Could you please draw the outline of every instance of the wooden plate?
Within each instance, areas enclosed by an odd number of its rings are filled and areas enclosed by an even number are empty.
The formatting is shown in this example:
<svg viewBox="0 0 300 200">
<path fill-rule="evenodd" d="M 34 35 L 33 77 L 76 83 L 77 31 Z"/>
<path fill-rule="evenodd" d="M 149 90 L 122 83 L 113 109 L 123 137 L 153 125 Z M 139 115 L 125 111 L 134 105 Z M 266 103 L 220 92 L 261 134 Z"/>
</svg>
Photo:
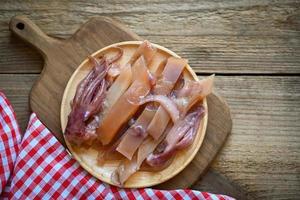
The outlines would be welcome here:
<svg viewBox="0 0 300 200">
<path fill-rule="evenodd" d="M 137 188 L 153 186 L 169 180 L 180 172 L 192 161 L 199 149 L 203 141 L 206 130 L 208 118 L 208 108 L 206 99 L 204 99 L 203 103 L 206 113 L 201 122 L 194 143 L 188 148 L 182 151 L 178 151 L 171 165 L 163 170 L 156 172 L 138 171 L 127 180 L 124 185 L 125 188 Z M 97 163 L 97 158 L 98 150 L 94 147 L 89 148 L 76 146 L 71 144 L 66 140 L 65 141 L 71 153 L 84 169 L 97 178 L 107 183 L 114 185 L 110 178 L 112 172 L 116 169 L 119 164 L 119 161 L 107 161 L 101 167 Z M 78 84 L 87 74 L 91 70 L 92 66 L 87 58 L 80 65 L 70 78 L 64 92 L 61 107 L 61 121 L 62 131 L 64 132 L 67 122 L 67 118 L 70 111 L 70 103 L 74 96 Z M 118 46 L 125 50 L 123 56 L 118 62 L 121 64 L 125 64 L 137 48 L 142 41 L 128 41 L 113 44 L 102 49 L 91 55 L 96 57 L 105 54 L 112 54 L 116 51 L 111 48 L 112 47 Z M 156 65 L 166 58 L 172 56 L 179 57 L 177 54 L 168 49 L 156 44 L 151 44 L 158 49 L 154 59 L 151 65 Z M 197 76 L 188 64 L 184 73 L 186 78 L 191 79 L 198 80 Z"/>
</svg>

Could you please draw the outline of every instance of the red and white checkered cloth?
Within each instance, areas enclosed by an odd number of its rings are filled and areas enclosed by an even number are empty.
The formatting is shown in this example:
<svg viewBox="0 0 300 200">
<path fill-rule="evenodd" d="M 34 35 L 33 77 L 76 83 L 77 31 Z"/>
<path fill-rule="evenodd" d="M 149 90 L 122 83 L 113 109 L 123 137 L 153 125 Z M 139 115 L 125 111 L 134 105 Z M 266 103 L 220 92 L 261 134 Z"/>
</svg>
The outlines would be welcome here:
<svg viewBox="0 0 300 200">
<path fill-rule="evenodd" d="M 43 124 L 42 124 L 34 113 L 32 114 L 26 131 L 22 139 L 16 120 L 14 112 L 10 104 L 1 91 L 0 94 L 0 132 L 1 136 L 0 147 L 0 199 L 102 199 L 212 199 L 210 200 L 221 199 L 228 200 L 233 198 L 223 195 L 216 195 L 209 193 L 190 190 L 156 190 L 148 188 L 142 189 L 121 189 L 101 182 L 93 177 L 80 167 L 78 163 L 68 155 L 65 149 Z"/>
</svg>

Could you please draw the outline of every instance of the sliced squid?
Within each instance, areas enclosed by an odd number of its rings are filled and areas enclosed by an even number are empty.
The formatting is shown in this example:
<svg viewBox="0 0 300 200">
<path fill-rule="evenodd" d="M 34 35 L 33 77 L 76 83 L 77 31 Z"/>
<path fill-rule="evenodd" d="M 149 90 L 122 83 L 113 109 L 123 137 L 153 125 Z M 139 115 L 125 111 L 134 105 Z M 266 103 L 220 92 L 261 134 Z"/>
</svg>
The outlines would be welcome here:
<svg viewBox="0 0 300 200">
<path fill-rule="evenodd" d="M 116 170 L 112 173 L 111 178 L 112 182 L 116 184 L 116 185 L 123 186 L 127 179 L 141 168 L 143 162 L 151 152 L 153 152 L 158 144 L 163 140 L 166 133 L 171 129 L 172 125 L 171 122 L 166 129 L 166 130 L 165 134 L 159 139 L 161 140 L 152 140 L 154 139 L 148 136 L 142 143 L 137 154 L 134 155 L 131 160 L 126 159 L 121 162 Z M 172 162 L 168 163 L 166 162 L 164 166 L 162 165 L 158 167 L 152 168 L 152 170 L 150 170 L 147 166 L 147 171 L 155 171 L 166 167 Z"/>
<path fill-rule="evenodd" d="M 128 102 L 128 98 L 141 98 L 145 96 L 149 93 L 151 87 L 149 79 L 149 73 L 144 59 L 142 55 L 136 62 L 137 67 L 139 72 L 139 77 L 135 80 L 124 94 L 120 96 L 120 97 L 107 113 L 102 121 L 100 125 L 97 129 L 97 134 L 99 138 L 103 145 L 106 145 L 110 143 L 122 125 L 126 123 L 133 115 L 137 111 L 139 107 L 138 105 L 135 105 Z"/>
<path fill-rule="evenodd" d="M 122 48 L 118 47 L 111 47 L 111 49 L 113 49 L 117 50 L 117 54 L 115 56 L 108 58 L 107 59 L 109 64 L 115 63 L 117 61 L 123 56 L 124 52 Z"/>
<path fill-rule="evenodd" d="M 200 81 L 188 81 L 184 84 L 183 88 L 176 92 L 174 92 L 175 97 L 174 101 L 177 102 L 177 107 L 181 112 L 182 110 L 182 115 L 184 116 L 186 112 L 191 108 L 186 106 L 189 105 L 194 105 L 190 102 L 198 101 L 202 99 L 206 96 L 212 92 L 214 77 L 214 75 L 212 75 Z M 170 120 L 170 116 L 168 114 L 165 110 L 163 110 L 155 115 L 148 127 L 147 131 L 154 139 L 158 139 L 161 135 L 165 129 L 167 125 Z"/>
<path fill-rule="evenodd" d="M 175 150 L 171 148 L 162 155 L 163 158 L 153 154 L 154 150 L 161 143 L 162 139 L 164 139 L 166 134 L 170 132 L 169 131 L 171 126 L 169 114 L 165 113 L 167 115 L 160 115 L 156 123 L 156 128 L 159 128 L 165 125 L 164 123 L 167 123 L 168 128 L 164 129 L 163 133 L 157 139 L 149 136 L 147 138 L 143 143 L 138 149 L 137 154 L 137 162 L 140 167 L 143 161 L 147 158 L 148 162 L 154 167 L 163 166 L 172 156 L 175 152 Z M 202 88 L 206 88 L 201 90 L 203 92 L 199 92 L 199 90 L 189 90 L 189 93 L 184 94 L 188 96 L 182 96 L 179 98 L 184 98 L 184 106 L 182 112 L 187 112 L 191 108 L 199 101 L 206 96 L 212 92 L 213 83 L 214 75 L 211 76 L 198 82 L 193 83 L 201 86 Z M 200 121 L 200 120 L 204 113 L 204 110 L 200 105 L 194 114 L 190 114 L 189 118 L 195 115 L 200 118 L 194 118 L 197 122 L 194 127 L 187 128 L 189 127 L 185 126 L 178 130 L 186 133 L 180 133 L 184 137 L 179 137 L 180 139 L 175 146 L 176 150 L 185 148 L 192 144 L 195 138 L 196 134 Z M 177 127 L 185 121 L 189 121 L 186 116 L 183 121 L 181 120 L 176 123 L 173 128 L 173 133 L 175 129 L 174 127 L 177 126 Z M 169 138 L 173 139 L 171 137 L 175 135 L 169 135 Z M 168 120 L 164 121 L 164 119 L 165 118 Z M 184 90 L 188 89 L 186 87 Z M 186 98 L 190 96 L 190 98 Z M 165 122 L 168 121 L 169 123 Z M 166 143 L 163 144 L 166 145 Z"/>
<path fill-rule="evenodd" d="M 207 96 L 212 93 L 214 81 L 214 75 L 212 75 L 208 77 L 199 81 L 194 82 L 193 84 L 195 84 L 197 89 L 198 87 L 199 89 L 190 90 L 190 94 L 189 92 L 186 97 L 190 95 L 190 98 L 186 98 L 188 99 L 188 106 L 186 106 L 182 114 L 185 115 L 191 108 L 196 102 L 198 102 L 203 99 Z M 185 96 L 181 97 L 184 98 L 184 97 Z"/>
<path fill-rule="evenodd" d="M 127 89 L 131 83 L 132 81 L 132 75 L 131 66 L 132 65 L 128 64 L 122 70 L 120 74 L 108 90 L 107 93 L 107 95 L 105 103 L 106 109 L 109 110 L 115 103 L 119 98 Z"/>
<path fill-rule="evenodd" d="M 145 40 L 138 48 L 132 56 L 129 62 L 131 64 L 132 64 L 142 55 L 144 56 L 146 64 L 149 66 L 157 50 L 149 41 Z"/>
<path fill-rule="evenodd" d="M 121 72 L 121 68 L 119 64 L 113 64 L 112 66 L 108 71 L 108 76 L 109 76 L 113 79 L 117 77 L 120 73 Z"/>
<path fill-rule="evenodd" d="M 151 95 L 145 98 L 141 99 L 128 99 L 142 104 L 147 102 L 156 100 L 165 105 L 159 107 L 157 111 L 150 108 L 153 106 L 148 104 L 142 113 L 136 121 L 127 131 L 124 135 L 124 137 L 117 148 L 117 151 L 124 155 L 126 158 L 131 159 L 138 147 L 140 146 L 144 139 L 148 134 L 146 130 L 149 124 L 154 116 L 156 112 L 164 112 L 163 106 L 168 109 L 170 108 L 174 114 L 173 115 L 174 121 L 178 119 L 179 115 L 176 105 L 165 96 L 171 92 L 177 80 L 182 72 L 184 68 L 187 63 L 187 61 L 183 59 L 172 57 L 168 59 L 164 70 L 162 71 L 164 62 L 160 64 L 156 71 L 156 75 L 157 77 L 162 70 L 161 79 L 157 83 L 153 90 L 156 95 Z M 163 90 L 156 90 L 157 88 L 161 88 L 163 87 L 168 88 Z"/>
<path fill-rule="evenodd" d="M 151 102 L 155 102 L 159 103 L 162 107 L 162 109 L 166 110 L 174 123 L 175 122 L 179 119 L 179 116 L 180 114 L 176 104 L 172 99 L 164 95 L 149 95 L 144 98 L 143 98 L 136 102 L 132 101 L 130 103 L 139 105 L 143 105 L 143 104 Z"/>
<path fill-rule="evenodd" d="M 112 175 L 112 180 L 121 186 L 134 173 L 141 168 L 142 163 L 154 170 L 166 167 L 171 163 L 176 151 L 189 147 L 194 141 L 201 120 L 206 110 L 200 105 L 194 106 L 212 91 L 214 77 L 212 76 L 200 81 L 185 81 L 182 87 L 177 87 L 180 77 L 188 61 L 180 58 L 169 57 L 166 63 L 162 62 L 156 69 L 148 69 L 157 50 L 148 41 L 144 41 L 138 48 L 125 66 L 120 66 L 115 62 L 123 56 L 122 48 L 116 47 L 117 52 L 113 57 L 102 56 L 101 59 L 89 58 L 95 66 L 87 76 L 78 85 L 75 96 L 71 104 L 72 109 L 68 119 L 66 130 L 66 137 L 70 142 L 80 145 L 98 138 L 106 150 L 99 151 L 98 159 L 100 163 L 106 160 L 119 159 L 122 154 L 126 157 Z M 145 108 L 140 106 L 146 104 Z M 149 70 L 155 73 L 151 74 Z M 175 86 L 176 90 L 172 91 Z"/>
<path fill-rule="evenodd" d="M 191 138 L 191 136 L 195 136 L 199 126 L 200 120 L 202 117 L 204 113 L 204 108 L 200 105 L 193 111 L 189 113 L 182 119 L 174 124 L 174 125 L 168 133 L 165 139 L 160 144 L 162 147 L 159 153 L 151 153 L 151 154 L 147 156 L 147 160 L 146 160 L 149 165 L 155 167 L 163 165 L 177 152 L 175 151 L 187 146 L 191 145 L 194 138 L 195 137 Z"/>
<path fill-rule="evenodd" d="M 105 112 L 109 110 L 120 97 L 128 88 L 133 81 L 133 78 L 138 77 L 138 71 L 134 69 L 135 64 L 136 60 L 141 56 L 145 57 L 144 58 L 146 63 L 151 63 L 152 60 L 157 50 L 147 41 L 144 41 L 138 48 L 132 56 L 128 63 L 123 67 L 120 66 L 118 70 L 113 67 L 108 71 L 108 73 L 115 74 L 119 73 L 117 77 L 110 87 L 107 92 L 107 95 L 105 103 Z M 119 55 L 118 53 L 115 57 L 110 59 L 111 60 L 115 60 L 118 56 Z M 121 48 L 117 48 L 117 50 L 119 49 Z M 133 68 L 130 67 L 133 66 Z"/>
<path fill-rule="evenodd" d="M 132 126 L 128 129 L 124 135 L 124 137 L 118 146 L 116 150 L 123 155 L 128 159 L 131 160 L 134 153 L 144 139 L 147 135 L 145 129 L 153 117 L 156 111 L 154 110 L 150 110 L 146 108 L 142 113 L 140 116 Z"/>
<path fill-rule="evenodd" d="M 118 167 L 111 175 L 111 181 L 115 184 L 119 186 L 123 186 L 123 185 L 127 179 L 139 169 L 137 165 L 137 163 L 136 156 L 131 159 L 133 160 L 128 160 L 126 159 L 122 161 Z"/>
<path fill-rule="evenodd" d="M 171 122 L 167 125 L 167 126 L 164 132 L 158 140 L 153 139 L 151 136 L 148 136 L 143 142 L 138 149 L 137 154 L 137 162 L 138 166 L 141 166 L 143 162 L 156 148 L 162 141 L 165 137 L 168 132 L 170 131 L 173 125 Z"/>
</svg>

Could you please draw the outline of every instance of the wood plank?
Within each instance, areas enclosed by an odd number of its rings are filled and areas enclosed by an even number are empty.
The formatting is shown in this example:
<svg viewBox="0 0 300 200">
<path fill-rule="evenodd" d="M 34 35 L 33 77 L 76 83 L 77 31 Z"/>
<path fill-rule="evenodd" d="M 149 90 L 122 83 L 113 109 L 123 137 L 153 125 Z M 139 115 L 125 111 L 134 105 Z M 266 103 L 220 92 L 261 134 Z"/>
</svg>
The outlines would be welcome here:
<svg viewBox="0 0 300 200">
<path fill-rule="evenodd" d="M 33 20 L 40 24 L 41 28 L 51 35 L 63 35 L 67 36 L 73 34 L 77 28 L 79 23 L 83 23 L 93 16 L 97 15 L 112 16 L 127 23 L 132 30 L 139 35 L 201 35 L 261 35 L 270 36 L 286 34 L 290 36 L 298 36 L 299 27 L 297 27 L 297 22 L 299 11 L 299 2 L 296 0 L 291 0 L 278 2 L 273 0 L 253 1 L 240 0 L 236 1 L 210 1 L 206 0 L 198 1 L 196 0 L 184 2 L 177 0 L 171 2 L 166 0 L 162 1 L 157 0 L 148 2 L 135 0 L 133 1 L 105 1 L 100 3 L 96 0 L 90 1 L 57 1 L 45 1 L 36 3 L 32 2 L 20 1 L 17 4 L 12 1 L 3 2 L 1 8 L 2 18 L 10 18 L 15 15 L 35 13 L 31 15 Z"/>
<path fill-rule="evenodd" d="M 27 17 L 17 16 L 11 19 L 10 24 L 10 30 L 24 40 L 30 43 L 40 51 L 45 61 L 44 68 L 40 77 L 31 90 L 30 95 L 30 107 L 32 111 L 36 113 L 39 118 L 55 135 L 60 142 L 64 144 L 61 132 L 60 113 L 61 104 L 69 106 L 70 99 L 65 99 L 61 102 L 62 95 L 65 89 L 66 84 L 70 76 L 76 67 L 91 53 L 107 45 L 126 40 L 141 40 L 141 38 L 115 21 L 108 18 L 101 17 L 93 18 L 86 23 L 68 40 L 58 40 L 46 35 L 31 21 Z M 157 187 L 163 189 L 187 188 L 197 180 L 209 166 L 223 145 L 228 135 L 231 131 L 232 123 L 229 108 L 218 96 L 212 94 L 208 96 L 208 101 L 210 119 L 207 124 L 207 129 L 205 138 L 200 150 L 189 149 L 197 154 L 191 164 L 195 166 L 198 170 L 191 170 L 190 165 L 181 173 L 174 178 Z M 143 181 L 145 175 L 142 171 L 126 182 L 125 187 L 144 187 L 155 184 L 161 179 L 161 175 L 156 176 L 156 181 L 152 182 Z M 79 162 L 85 169 L 100 179 L 106 182 L 111 183 L 108 177 L 111 171 L 110 167 L 101 170 L 107 171 L 106 175 L 95 174 L 95 169 L 89 168 L 95 164 L 84 162 Z M 77 157 L 83 152 L 80 153 L 67 143 L 70 151 L 76 160 L 81 161 L 86 159 Z M 124 50 L 125 58 L 126 56 L 126 46 L 132 48 L 132 45 L 119 44 Z M 204 117 L 202 125 L 207 123 L 207 118 Z M 167 52 L 165 53 L 173 55 L 171 51 L 160 49 Z M 62 111 L 62 119 L 68 115 Z M 159 53 L 155 56 L 164 57 L 165 55 Z M 179 165 L 184 163 L 182 162 L 176 159 Z M 170 168 L 168 168 L 166 173 L 169 174 Z M 97 27 L 105 27 L 105 29 L 100 29 Z M 190 176 L 189 180 L 183 179 Z M 188 65 L 188 71 L 192 70 Z M 204 101 L 204 107 L 208 106 Z M 195 144 L 200 144 L 200 142 L 195 142 Z M 65 123 L 62 121 L 63 128 Z M 19 27 L 21 23 L 23 28 Z M 133 42 L 137 44 L 142 42 Z M 196 77 L 195 73 L 192 77 Z M 190 150 L 187 154 L 191 154 Z"/>
<path fill-rule="evenodd" d="M 300 77 L 294 76 L 278 76 L 274 77 L 268 76 L 216 76 L 216 92 L 225 97 L 231 109 L 233 121 L 233 131 L 220 154 L 214 162 L 212 167 L 215 172 L 222 175 L 222 178 L 231 180 L 234 185 L 238 185 L 242 189 L 246 191 L 246 195 L 250 198 L 267 199 L 296 199 L 300 194 L 300 179 L 299 175 L 300 167 L 300 126 L 298 122 L 300 121 Z M 26 126 L 28 111 L 28 93 L 37 75 L 8 75 L 2 74 L 0 77 L 0 87 L 10 99 L 17 113 L 18 119 L 22 125 L 22 128 Z M 224 192 L 218 189 L 217 184 L 223 184 L 205 176 L 203 181 L 200 181 L 191 188 L 218 193 Z M 238 195 L 241 193 L 233 193 L 229 185 L 225 191 L 227 194 Z"/>
<path fill-rule="evenodd" d="M 0 91 L 2 91 L 6 96 L 11 103 L 16 113 L 17 120 L 19 125 L 22 132 L 24 132 L 27 126 L 27 123 L 29 119 L 30 110 L 29 109 L 29 93 L 34 82 L 39 76 L 40 75 L 26 75 L 6 74 L 0 74 Z"/>
<path fill-rule="evenodd" d="M 300 195 L 300 179 L 299 175 L 300 167 L 300 126 L 298 122 L 300 121 L 300 81 L 299 77 L 288 77 L 248 76 L 242 76 L 238 77 L 216 77 L 216 84 L 217 92 L 226 99 L 231 110 L 233 121 L 233 130 L 226 143 L 223 149 L 213 164 L 212 168 L 246 190 L 248 195 L 253 195 L 258 199 L 293 199 Z"/>
<path fill-rule="evenodd" d="M 192 189 L 204 191 L 210 191 L 211 193 L 218 194 L 225 194 L 229 196 L 233 197 L 237 199 L 247 200 L 248 199 L 258 199 L 253 195 L 251 195 L 246 192 L 244 188 L 242 188 L 238 185 L 235 183 L 233 183 L 225 177 L 214 170 L 214 169 L 210 168 L 204 176 L 193 187 L 192 185 Z"/>
<path fill-rule="evenodd" d="M 260 73 L 261 74 L 275 74 L 279 73 L 283 74 L 292 73 L 300 73 L 300 57 L 296 54 L 300 55 L 300 37 L 293 37 L 289 38 L 262 36 L 212 36 L 171 36 L 166 38 L 159 36 L 148 36 L 149 40 L 162 45 L 176 52 L 181 56 L 188 59 L 189 63 L 196 72 L 203 73 L 246 74 Z"/>
<path fill-rule="evenodd" d="M 75 32 L 79 26 L 91 17 L 96 15 L 111 16 L 127 24 L 131 30 L 147 39 L 170 48 L 190 61 L 191 66 L 198 72 L 233 73 L 300 73 L 299 62 L 300 47 L 299 28 L 300 5 L 298 1 L 292 0 L 280 2 L 270 0 L 256 1 L 248 1 L 244 0 L 220 2 L 216 1 L 194 1 L 182 2 L 178 0 L 173 2 L 165 1 L 142 2 L 138 1 L 108 1 L 104 3 L 88 1 L 57 1 L 33 3 L 22 1 L 15 3 L 9 1 L 0 3 L 0 73 L 40 73 L 42 60 L 39 55 L 23 43 L 11 36 L 7 26 L 11 17 L 17 14 L 25 14 L 36 23 L 47 33 L 51 35 L 66 38 Z"/>
</svg>

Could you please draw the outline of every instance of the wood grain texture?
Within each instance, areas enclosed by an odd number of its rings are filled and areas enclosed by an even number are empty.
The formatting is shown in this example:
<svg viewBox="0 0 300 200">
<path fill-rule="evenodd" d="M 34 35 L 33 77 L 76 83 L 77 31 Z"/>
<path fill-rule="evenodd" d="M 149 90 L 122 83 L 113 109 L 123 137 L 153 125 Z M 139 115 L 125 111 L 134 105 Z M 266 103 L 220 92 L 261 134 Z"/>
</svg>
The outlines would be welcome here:
<svg viewBox="0 0 300 200">
<path fill-rule="evenodd" d="M 232 125 L 229 108 L 225 103 L 221 102 L 217 96 L 213 95 L 210 98 L 210 110 L 208 107 L 207 99 L 205 98 L 202 103 L 203 107 L 207 112 L 200 122 L 193 144 L 189 147 L 176 153 L 175 157 L 171 165 L 162 170 L 152 173 L 139 170 L 131 176 L 126 181 L 123 186 L 125 188 L 143 188 L 158 185 L 157 187 L 161 189 L 169 188 L 174 189 L 190 187 L 207 168 L 222 146 L 231 130 Z M 79 162 L 82 167 L 94 176 L 106 183 L 118 186 L 111 178 L 114 171 L 117 170 L 120 164 L 120 160 L 104 162 L 101 166 L 97 165 L 98 160 L 97 157 L 100 151 L 98 146 L 90 148 L 80 147 L 64 140 L 72 156 Z M 60 115 L 60 119 L 62 130 L 66 129 L 69 113 L 71 112 L 70 103 L 74 98 L 78 84 L 81 82 L 82 78 L 87 76 L 88 72 L 94 67 L 88 59 L 85 59 L 71 76 L 64 90 L 61 103 Z M 97 51 L 92 56 L 97 58 L 103 55 L 110 56 L 115 54 L 115 47 L 120 47 L 123 51 L 122 58 L 128 58 L 127 61 L 117 61 L 116 65 L 125 65 L 143 42 L 140 41 L 125 42 L 115 43 Z M 148 66 L 149 69 L 158 67 L 161 62 L 165 60 L 171 56 L 178 57 L 177 54 L 159 45 L 152 44 L 153 48 L 158 49 L 155 54 L 155 58 L 152 62 L 156 61 L 157 65 L 151 63 L 152 67 Z M 186 65 L 187 73 L 187 80 L 197 80 L 198 78 L 189 65 Z M 196 170 L 190 171 L 187 167 L 193 159 Z M 211 119 L 210 126 L 211 130 L 207 130 L 208 124 L 208 115 Z M 85 39 L 88 40 L 90 35 L 87 34 Z M 213 146 L 214 148 L 208 148 L 205 146 Z M 222 116 L 217 114 L 222 111 Z M 186 175 L 191 179 L 185 179 Z M 185 169 L 185 174 L 181 173 Z M 120 112 L 124 111 L 121 108 Z M 226 123 L 226 126 L 221 126 Z"/>
<path fill-rule="evenodd" d="M 217 91 L 227 99 L 233 114 L 233 133 L 217 160 L 202 181 L 192 187 L 195 189 L 211 191 L 217 193 L 226 193 L 237 197 L 244 192 L 236 193 L 232 187 L 223 185 L 221 190 L 218 185 L 223 179 L 233 181 L 233 186 L 238 186 L 237 190 L 242 189 L 250 199 L 298 199 L 299 195 L 300 174 L 299 165 L 299 129 L 298 122 L 294 120 L 299 118 L 299 72 L 300 68 L 299 47 L 299 11 L 299 0 L 287 0 L 283 1 L 273 0 L 231 0 L 227 1 L 215 0 L 162 1 L 128 1 L 56 1 L 0 1 L 0 89 L 4 90 L 17 111 L 17 117 L 22 127 L 26 127 L 28 107 L 28 98 L 25 94 L 25 90 L 29 92 L 30 88 L 42 69 L 43 63 L 41 56 L 33 49 L 19 39 L 11 35 L 8 29 L 8 24 L 11 17 L 18 14 L 27 15 L 43 30 L 52 36 L 67 38 L 76 31 L 78 27 L 92 16 L 111 16 L 126 23 L 134 31 L 145 38 L 167 47 L 190 60 L 190 64 L 200 72 L 210 73 L 229 74 L 223 77 L 217 76 Z M 253 76 L 265 73 L 265 76 Z M 275 104 L 271 109 L 269 104 Z M 228 76 L 233 73 L 237 76 Z M 246 77 L 245 74 L 254 74 Z M 19 73 L 19 75 L 7 73 Z M 273 74 L 277 76 L 268 76 Z"/>
<path fill-rule="evenodd" d="M 208 109 L 208 123 L 206 132 L 204 140 L 198 152 L 193 160 L 180 174 L 175 177 L 169 182 L 164 183 L 158 186 L 158 188 L 170 189 L 174 189 L 185 188 L 191 184 L 189 183 L 196 183 L 197 180 L 205 174 L 203 172 L 207 171 L 210 165 L 216 156 L 222 149 L 221 149 L 225 142 L 232 129 L 232 122 L 229 108 L 225 100 L 214 94 L 212 94 L 207 97 Z M 236 189 L 231 190 L 236 192 Z"/>
<path fill-rule="evenodd" d="M 29 75 L 23 76 L 25 75 L 7 74 L 0 74 L 0 91 L 3 92 L 11 103 L 16 113 L 17 120 L 19 125 L 22 132 L 26 129 L 29 118 L 30 111 L 29 106 L 29 94 L 33 84 L 37 79 L 39 75 Z"/>
<path fill-rule="evenodd" d="M 61 100 L 68 80 L 73 72 L 86 57 L 95 51 L 113 43 L 125 40 L 137 40 L 141 38 L 125 28 L 120 24 L 108 18 L 93 18 L 84 24 L 70 39 L 60 40 L 48 36 L 42 31 L 30 20 L 23 16 L 16 16 L 11 19 L 10 24 L 10 30 L 25 41 L 37 48 L 39 52 L 43 55 L 45 62 L 43 70 L 39 78 L 35 83 L 30 93 L 30 106 L 32 111 L 36 113 L 39 118 L 51 131 L 61 143 L 65 145 L 61 129 L 60 117 L 60 112 Z M 174 178 L 157 187 L 166 188 L 186 188 L 192 185 L 208 167 L 225 142 L 228 135 L 231 131 L 232 124 L 229 110 L 227 105 L 215 95 L 210 95 L 210 108 L 208 111 L 211 120 L 208 124 L 208 128 L 206 133 L 207 117 L 204 117 L 201 126 L 204 132 L 197 137 L 193 147 L 186 152 L 182 152 L 184 156 L 178 156 L 175 163 L 171 167 L 176 167 L 174 170 L 170 167 L 152 176 L 144 172 L 137 173 L 130 179 L 125 187 L 131 187 L 151 186 L 162 182 L 161 177 L 172 178 L 162 175 L 164 173 L 170 175 L 173 170 L 177 174 L 180 167 L 185 166 L 194 158 L 193 163 L 197 170 L 189 171 L 188 167 L 182 175 L 188 174 L 190 178 L 184 179 L 180 173 L 175 179 Z M 75 149 L 68 144 L 69 149 L 73 155 L 85 169 L 95 176 L 104 181 L 110 183 L 110 178 L 111 168 L 100 167 L 90 168 L 96 164 L 96 151 L 95 151 Z M 177 57 L 176 54 L 160 46 L 155 47 L 161 50 L 157 58 L 166 56 L 162 51 Z M 68 115 L 63 113 L 62 122 L 63 127 L 66 125 L 65 118 Z M 198 153 L 198 150 L 203 141 L 204 133 L 208 135 L 204 138 L 203 147 Z M 62 102 L 63 105 L 68 105 L 72 98 L 68 98 L 66 102 Z M 194 78 L 197 77 L 195 73 L 191 73 Z M 97 27 L 105 27 L 105 29 L 97 29 Z M 192 68 L 188 67 L 188 71 L 192 72 Z M 71 90 L 68 91 L 74 91 L 75 84 Z M 204 107 L 208 104 L 204 100 Z M 183 165 L 178 168 L 178 163 Z M 92 159 L 93 163 L 87 162 Z M 100 35 L 100 39 L 95 39 Z M 191 157 L 185 156 L 190 154 Z"/>
<path fill-rule="evenodd" d="M 224 147 L 212 166 L 218 173 L 223 174 L 238 185 L 245 189 L 249 195 L 253 195 L 258 199 L 293 199 L 300 195 L 300 134 L 300 126 L 298 122 L 300 121 L 300 78 L 296 77 L 241 76 L 232 78 L 224 77 L 217 77 L 216 82 L 219 94 L 223 95 L 230 105 L 233 121 L 233 130 Z"/>
<path fill-rule="evenodd" d="M 7 28 L 8 21 L 13 16 L 18 14 L 27 15 L 43 30 L 48 34 L 52 36 L 68 38 L 86 21 L 90 18 L 97 15 L 113 17 L 127 24 L 131 30 L 144 38 L 167 47 L 190 60 L 190 64 L 197 72 L 232 73 L 263 73 L 267 74 L 274 73 L 299 73 L 300 40 L 299 35 L 300 4 L 298 0 L 278 1 L 273 0 L 253 1 L 240 0 L 236 1 L 176 1 L 96 1 L 80 1 L 29 1 L 13 1 L 1 2 L 0 11 L 0 64 L 3 65 L 2 73 L 40 73 L 42 60 L 34 51 L 10 38 L 10 34 Z"/>
<path fill-rule="evenodd" d="M 208 191 L 216 193 L 224 193 L 237 197 L 246 196 L 250 199 L 297 199 L 299 196 L 300 179 L 299 175 L 300 169 L 300 137 L 299 133 L 300 129 L 299 123 L 300 111 L 300 77 L 288 76 L 278 76 L 274 77 L 270 76 L 217 76 L 216 79 L 215 91 L 225 97 L 230 107 L 233 121 L 233 130 L 221 152 L 213 163 L 212 167 L 204 177 L 191 187 L 194 189 Z M 4 75 L 0 75 L 0 86 L 9 97 L 17 113 L 18 119 L 22 116 L 26 119 L 23 109 L 27 108 L 28 98 L 26 94 L 21 95 L 20 91 L 29 91 L 33 83 L 39 75 L 14 75 L 15 78 Z M 229 180 L 234 184 L 230 185 L 225 185 L 223 180 Z M 23 120 L 21 126 L 26 127 L 25 119 Z M 10 84 L 5 84 L 8 79 Z"/>
<path fill-rule="evenodd" d="M 64 140 L 61 133 L 60 118 L 60 108 L 62 96 L 67 82 L 74 71 L 87 56 L 96 51 L 106 46 L 117 42 L 129 40 L 139 40 L 140 37 L 128 30 L 120 24 L 108 18 L 93 18 L 83 25 L 70 39 L 60 40 L 48 36 L 41 30 L 30 20 L 23 16 L 16 16 L 10 20 L 10 30 L 16 35 L 35 47 L 42 55 L 45 61 L 42 73 L 36 83 L 34 84 L 30 94 L 30 107 L 37 115 L 42 122 L 53 132 L 60 142 L 64 144 Z M 24 28 L 18 28 L 19 24 Z M 97 29 L 97 27 L 102 27 L 101 29 Z M 98 36 L 102 39 L 97 39 Z"/>
</svg>

